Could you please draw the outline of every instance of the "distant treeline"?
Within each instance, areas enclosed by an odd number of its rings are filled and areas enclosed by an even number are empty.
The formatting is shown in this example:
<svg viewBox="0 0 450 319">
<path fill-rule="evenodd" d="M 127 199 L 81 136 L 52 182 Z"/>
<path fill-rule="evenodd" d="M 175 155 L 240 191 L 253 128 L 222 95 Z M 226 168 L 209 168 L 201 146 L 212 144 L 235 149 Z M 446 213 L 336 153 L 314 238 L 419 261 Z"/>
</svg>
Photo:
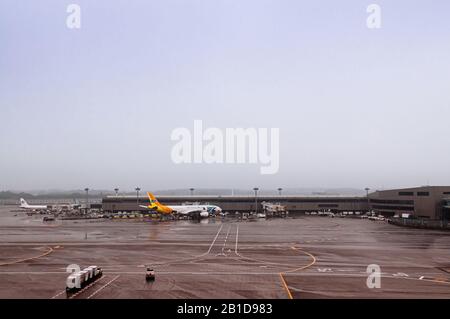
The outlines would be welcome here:
<svg viewBox="0 0 450 319">
<path fill-rule="evenodd" d="M 361 195 L 365 194 L 364 190 L 349 188 L 337 188 L 333 189 L 321 188 L 282 188 L 280 192 L 284 195 L 325 195 L 329 196 L 338 195 Z M 254 189 L 227 189 L 211 188 L 213 189 L 197 188 L 199 189 L 194 189 L 192 193 L 196 195 L 225 195 L 248 196 L 254 195 Z M 184 189 L 156 190 L 152 193 L 159 195 L 169 195 L 173 196 L 182 195 L 190 195 L 191 193 L 190 189 Z M 258 195 L 267 196 L 276 195 L 280 194 L 278 189 L 267 189 L 263 188 L 258 190 Z"/>
<path fill-rule="evenodd" d="M 86 193 L 81 190 L 75 190 L 73 191 L 51 191 L 33 194 L 25 192 L 0 191 L 0 199 L 17 199 L 21 198 L 28 199 L 81 199 L 86 198 Z M 324 189 L 314 188 L 286 188 L 281 191 L 283 195 L 326 195 L 330 196 L 337 195 L 365 195 L 364 190 L 348 188 Z M 250 196 L 254 194 L 253 189 L 213 189 L 199 188 L 193 190 L 193 194 L 198 195 L 214 195 L 218 196 L 223 195 L 243 195 Z M 191 190 L 187 188 L 185 189 L 153 190 L 148 190 L 157 195 L 170 195 L 174 196 L 185 195 L 191 195 Z M 101 198 L 108 195 L 114 195 L 114 191 L 89 190 L 89 198 Z M 278 189 L 260 189 L 257 194 L 261 196 L 268 195 L 275 195 L 279 194 Z M 119 190 L 119 195 L 126 195 L 135 196 L 136 192 L 131 191 L 121 192 Z M 143 189 L 140 192 L 140 196 L 145 196 L 147 190 Z"/>
<path fill-rule="evenodd" d="M 0 199 L 10 199 L 23 198 L 27 199 L 28 198 L 34 198 L 34 196 L 30 194 L 21 192 L 22 193 L 16 193 L 8 191 L 1 191 L 0 194 Z"/>
<path fill-rule="evenodd" d="M 23 192 L 0 191 L 0 199 L 16 199 L 20 198 L 29 199 L 46 199 L 50 198 L 55 199 L 61 199 L 74 198 L 72 199 L 81 198 L 85 198 L 86 194 L 82 192 L 71 192 L 63 193 L 65 192 L 51 193 L 40 194 L 34 195 L 29 193 Z M 104 195 L 110 195 L 113 193 L 104 193 L 106 194 L 98 193 L 89 194 L 89 198 L 96 198 L 101 197 Z"/>
</svg>

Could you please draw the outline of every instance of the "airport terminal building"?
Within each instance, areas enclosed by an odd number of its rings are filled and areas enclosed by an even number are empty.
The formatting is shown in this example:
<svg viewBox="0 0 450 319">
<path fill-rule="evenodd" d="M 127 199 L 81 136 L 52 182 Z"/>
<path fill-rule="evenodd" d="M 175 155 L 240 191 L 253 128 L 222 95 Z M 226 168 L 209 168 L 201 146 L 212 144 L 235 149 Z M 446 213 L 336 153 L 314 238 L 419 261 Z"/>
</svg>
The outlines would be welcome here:
<svg viewBox="0 0 450 319">
<path fill-rule="evenodd" d="M 431 219 L 450 219 L 450 186 L 425 186 L 414 188 L 375 191 L 367 196 L 327 196 L 323 195 L 315 196 L 290 195 L 286 196 L 257 196 L 258 210 L 261 210 L 261 202 L 276 203 L 286 206 L 286 210 L 292 213 L 300 213 L 316 211 L 348 212 L 365 212 L 372 210 L 379 214 L 386 216 L 400 216 L 405 213 L 415 217 Z M 167 205 L 177 205 L 193 203 L 209 204 L 221 207 L 223 211 L 232 212 L 248 212 L 255 211 L 255 196 L 206 196 L 196 195 L 194 196 L 156 196 L 160 202 Z M 148 205 L 150 200 L 145 196 L 108 196 L 103 198 L 102 205 L 103 210 L 107 212 L 129 211 L 146 211 L 139 205 Z"/>
<path fill-rule="evenodd" d="M 424 186 L 422 187 L 379 191 L 369 194 L 370 208 L 379 214 L 386 216 L 392 216 L 404 214 L 410 214 L 415 217 L 420 218 L 443 220 L 450 220 L 450 186 Z"/>
<path fill-rule="evenodd" d="M 346 211 L 362 211 L 367 210 L 367 197 L 321 196 L 258 196 L 257 199 L 258 210 L 261 210 L 261 202 L 278 203 L 285 206 L 289 212 L 321 211 L 327 210 Z M 205 196 L 198 195 L 192 196 L 159 196 L 155 195 L 161 203 L 167 205 L 178 205 L 196 203 L 216 205 L 222 208 L 223 211 L 233 212 L 237 211 L 242 212 L 248 212 L 255 211 L 255 196 Z M 149 201 L 147 197 L 139 197 L 139 199 L 135 196 L 108 196 L 103 199 L 103 211 L 142 211 L 146 210 L 138 205 L 148 205 Z"/>
</svg>

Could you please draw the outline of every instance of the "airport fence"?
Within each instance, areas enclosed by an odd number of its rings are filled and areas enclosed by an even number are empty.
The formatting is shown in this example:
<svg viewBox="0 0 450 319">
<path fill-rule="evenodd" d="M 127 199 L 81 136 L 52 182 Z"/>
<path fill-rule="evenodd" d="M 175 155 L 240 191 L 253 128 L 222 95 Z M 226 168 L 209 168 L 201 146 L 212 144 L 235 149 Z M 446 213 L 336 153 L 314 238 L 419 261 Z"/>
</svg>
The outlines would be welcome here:
<svg viewBox="0 0 450 319">
<path fill-rule="evenodd" d="M 446 230 L 450 230 L 450 223 L 446 220 L 440 220 L 418 219 L 396 218 L 394 218 L 389 220 L 389 223 L 400 226 L 418 228 L 433 229 Z"/>
</svg>

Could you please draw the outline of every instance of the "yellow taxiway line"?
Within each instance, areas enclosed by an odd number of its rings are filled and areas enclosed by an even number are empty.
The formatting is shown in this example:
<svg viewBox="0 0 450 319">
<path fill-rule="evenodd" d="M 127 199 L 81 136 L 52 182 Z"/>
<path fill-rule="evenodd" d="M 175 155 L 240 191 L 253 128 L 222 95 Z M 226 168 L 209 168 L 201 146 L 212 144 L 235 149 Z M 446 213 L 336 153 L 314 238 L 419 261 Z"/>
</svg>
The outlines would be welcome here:
<svg viewBox="0 0 450 319">
<path fill-rule="evenodd" d="M 304 266 L 295 269 L 282 272 L 279 273 L 280 278 L 285 290 L 286 290 L 289 299 L 293 299 L 292 293 L 291 292 L 285 280 L 284 275 L 284 274 L 288 273 L 292 273 L 294 272 L 303 270 L 308 268 L 315 264 L 317 260 L 314 255 L 308 252 L 301 249 L 295 248 L 297 247 L 292 246 L 291 249 L 302 252 L 303 253 L 310 257 L 312 260 L 310 263 Z"/>
<path fill-rule="evenodd" d="M 10 262 L 2 263 L 1 262 L 0 266 L 12 265 L 13 264 L 19 263 L 36 259 L 43 257 L 53 252 L 54 250 L 53 248 L 49 247 L 48 246 L 49 250 L 44 253 L 40 255 L 28 258 L 18 260 Z"/>
<path fill-rule="evenodd" d="M 315 256 L 308 252 L 304 250 L 300 249 L 297 248 L 293 246 L 291 249 L 302 252 L 303 253 L 309 256 L 312 260 L 308 265 L 297 268 L 292 270 L 285 271 L 282 273 L 290 273 L 303 270 L 310 267 L 315 264 L 317 260 L 316 260 Z"/>
<path fill-rule="evenodd" d="M 292 295 L 283 276 L 283 273 L 279 273 L 279 275 L 281 279 L 281 281 L 288 295 L 289 299 L 293 299 Z"/>
</svg>

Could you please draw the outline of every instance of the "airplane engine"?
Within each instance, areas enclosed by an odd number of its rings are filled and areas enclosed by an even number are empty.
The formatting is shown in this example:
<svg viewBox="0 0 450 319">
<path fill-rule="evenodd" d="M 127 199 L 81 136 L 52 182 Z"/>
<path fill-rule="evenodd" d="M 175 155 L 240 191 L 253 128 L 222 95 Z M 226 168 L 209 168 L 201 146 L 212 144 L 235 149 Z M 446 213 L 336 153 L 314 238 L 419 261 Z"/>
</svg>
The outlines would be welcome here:
<svg viewBox="0 0 450 319">
<path fill-rule="evenodd" d="M 207 212 L 200 212 L 200 217 L 206 218 L 204 217 L 209 217 L 209 213 Z"/>
</svg>

